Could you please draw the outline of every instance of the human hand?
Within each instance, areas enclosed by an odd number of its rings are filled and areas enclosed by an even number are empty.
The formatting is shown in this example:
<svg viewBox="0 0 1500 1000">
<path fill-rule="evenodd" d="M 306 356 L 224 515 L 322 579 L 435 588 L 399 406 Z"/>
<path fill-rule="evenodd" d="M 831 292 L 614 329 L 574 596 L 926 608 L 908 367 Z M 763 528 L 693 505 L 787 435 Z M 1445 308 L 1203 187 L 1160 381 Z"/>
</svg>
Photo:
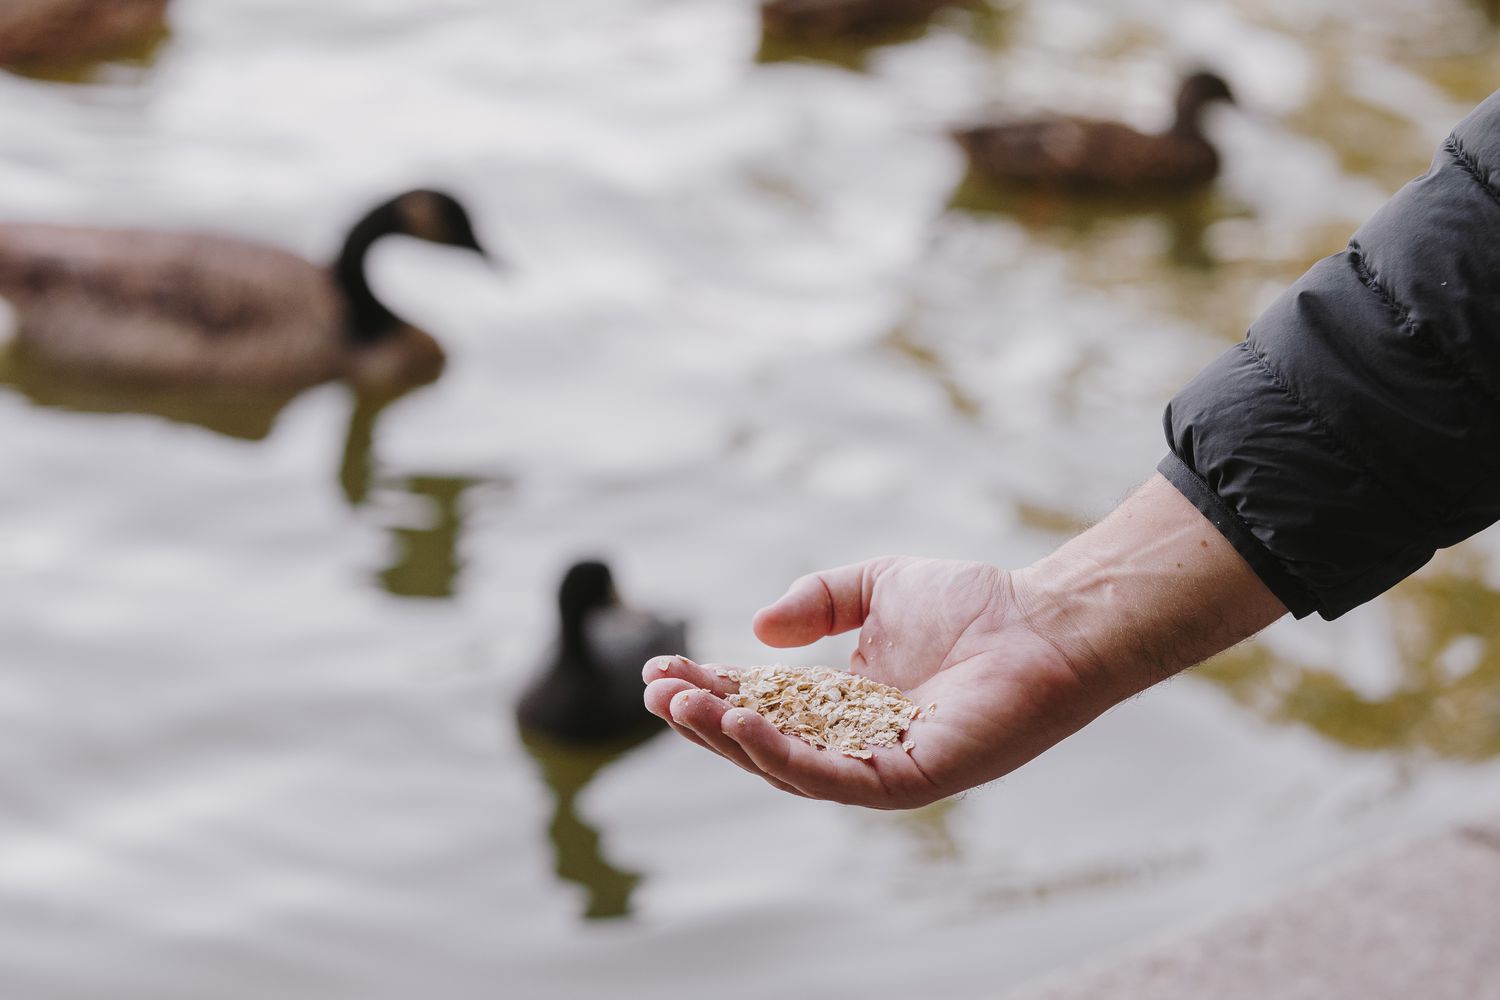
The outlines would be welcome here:
<svg viewBox="0 0 1500 1000">
<path fill-rule="evenodd" d="M 858 628 L 860 636 L 850 669 L 901 689 L 925 709 L 907 731 L 912 750 L 878 749 L 870 760 L 854 759 L 783 734 L 751 709 L 732 709 L 723 698 L 738 686 L 718 670 L 677 657 L 656 657 L 643 670 L 646 706 L 689 739 L 793 794 L 879 808 L 913 808 L 999 777 L 1044 751 L 1129 695 L 1255 632 L 1285 611 L 1222 536 L 1164 480 L 1157 476 L 1099 525 L 1032 567 L 1013 573 L 981 563 L 890 556 L 803 577 L 753 621 L 756 635 L 772 647 L 795 647 Z"/>
<path fill-rule="evenodd" d="M 1090 693 L 1054 644 L 1030 630 L 1016 600 L 1011 573 L 980 563 L 891 556 L 807 576 L 796 581 L 785 596 L 755 616 L 756 635 L 772 647 L 794 647 L 857 628 L 861 634 L 849 666 L 855 672 L 901 689 L 924 709 L 908 730 L 912 750 L 880 749 L 867 761 L 819 749 L 779 731 L 751 709 L 731 709 L 722 697 L 738 688 L 734 679 L 680 657 L 655 658 L 645 669 L 646 705 L 683 735 L 789 792 L 883 809 L 919 806 L 1004 774 L 1086 722 L 1110 703 Z"/>
</svg>

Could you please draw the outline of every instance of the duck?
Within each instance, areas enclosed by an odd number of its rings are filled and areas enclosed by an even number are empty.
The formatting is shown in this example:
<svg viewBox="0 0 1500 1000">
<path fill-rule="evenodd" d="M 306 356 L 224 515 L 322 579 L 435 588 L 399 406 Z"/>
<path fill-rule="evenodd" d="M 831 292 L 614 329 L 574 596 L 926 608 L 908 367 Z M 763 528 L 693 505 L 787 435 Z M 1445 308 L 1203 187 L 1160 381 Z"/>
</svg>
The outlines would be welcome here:
<svg viewBox="0 0 1500 1000">
<path fill-rule="evenodd" d="M 969 0 L 766 0 L 761 7 L 762 36 L 805 41 L 827 41 L 920 23 L 945 7 L 961 5 Z"/>
<path fill-rule="evenodd" d="M 166 34 L 165 15 L 169 0 L 12 0 L 0 4 L 0 66 L 23 69 L 84 64 L 146 49 Z"/>
<path fill-rule="evenodd" d="M 282 249 L 222 235 L 177 231 L 91 228 L 38 223 L 0 224 L 0 296 L 13 312 L 12 348 L 31 365 L 104 384 L 285 396 L 326 381 L 344 379 L 361 393 L 388 398 L 437 379 L 445 365 L 444 351 L 431 335 L 399 319 L 372 293 L 366 273 L 366 255 L 385 235 L 402 234 L 485 254 L 466 211 L 453 196 L 433 189 L 408 190 L 374 207 L 353 226 L 335 263 L 324 267 Z"/>
<path fill-rule="evenodd" d="M 642 666 L 654 656 L 681 653 L 687 640 L 685 622 L 664 619 L 621 604 L 610 567 L 600 560 L 575 562 L 566 572 L 558 589 L 559 634 L 553 649 L 519 701 L 515 714 L 522 730 L 567 745 L 607 745 L 655 733 L 663 724 L 645 709 L 640 678 Z"/>
<path fill-rule="evenodd" d="M 1212 182 L 1219 170 L 1220 157 L 1202 130 L 1203 110 L 1216 101 L 1235 102 L 1230 86 L 1218 74 L 1205 70 L 1188 74 L 1180 83 L 1172 125 L 1162 133 L 1144 133 L 1120 122 L 1057 116 L 975 126 L 956 131 L 953 136 L 967 155 L 974 172 L 987 181 L 1016 186 L 1060 189 L 1099 194 L 1129 194 L 1197 188 Z"/>
</svg>

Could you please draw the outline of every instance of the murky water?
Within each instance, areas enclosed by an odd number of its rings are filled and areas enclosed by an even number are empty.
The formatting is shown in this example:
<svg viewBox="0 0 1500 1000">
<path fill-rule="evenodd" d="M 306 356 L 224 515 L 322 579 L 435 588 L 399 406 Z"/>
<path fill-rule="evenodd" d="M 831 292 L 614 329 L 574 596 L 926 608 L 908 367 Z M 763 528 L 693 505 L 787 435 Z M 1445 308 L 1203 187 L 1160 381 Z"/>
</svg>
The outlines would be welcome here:
<svg viewBox="0 0 1500 1000">
<path fill-rule="evenodd" d="M 27 998 L 528 997 L 813 994 L 985 996 L 1303 877 L 1357 848 L 1493 804 L 1500 795 L 1500 573 L 1493 534 L 1470 542 L 1391 595 L 1333 624 L 1294 623 L 1120 709 L 1001 784 L 909 816 L 869 814 L 782 797 L 682 742 L 658 739 L 619 754 L 569 752 L 521 738 L 510 709 L 551 635 L 555 578 L 578 555 L 605 553 L 638 602 L 690 616 L 695 650 L 733 663 L 762 660 L 748 616 L 804 570 L 896 550 L 1027 563 L 1109 506 L 1161 456 L 1160 405 L 1283 287 L 1425 163 L 1447 128 L 1500 80 L 1500 47 L 1483 5 L 1451 0 L 1038 3 L 947 14 L 891 43 L 800 54 L 761 47 L 747 1 L 180 0 L 151 62 L 105 67 L 82 82 L 0 76 L 0 212 L 7 217 L 219 227 L 327 258 L 353 216 L 391 191 L 420 182 L 455 189 L 511 267 L 499 275 L 466 255 L 392 240 L 376 257 L 377 286 L 392 305 L 441 337 L 453 361 L 444 379 L 377 412 L 333 386 L 252 413 L 191 398 L 119 396 L 7 369 L 0 397 L 0 727 L 0 994 Z M 1228 168 L 1213 192 L 1180 205 L 1076 207 L 977 189 L 942 130 L 984 112 L 1056 107 L 1159 122 L 1177 69 L 1203 59 L 1224 68 L 1242 103 L 1213 121 Z M 841 659 L 847 644 L 830 640 L 808 659 Z"/>
</svg>

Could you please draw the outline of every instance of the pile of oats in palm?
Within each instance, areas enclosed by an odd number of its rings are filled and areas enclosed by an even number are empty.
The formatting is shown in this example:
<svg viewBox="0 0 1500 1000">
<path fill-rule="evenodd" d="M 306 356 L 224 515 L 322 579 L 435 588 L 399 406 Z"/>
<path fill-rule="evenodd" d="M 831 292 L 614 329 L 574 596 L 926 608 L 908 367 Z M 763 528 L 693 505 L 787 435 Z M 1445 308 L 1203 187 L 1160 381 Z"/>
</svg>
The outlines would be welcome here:
<svg viewBox="0 0 1500 1000">
<path fill-rule="evenodd" d="M 732 706 L 753 709 L 786 734 L 796 736 L 819 748 L 834 750 L 859 759 L 870 759 L 876 749 L 901 746 L 909 752 L 913 743 L 900 741 L 919 708 L 898 689 L 856 674 L 824 666 L 798 667 L 776 665 L 751 667 L 733 674 L 739 680 L 739 691 L 725 698 Z"/>
</svg>

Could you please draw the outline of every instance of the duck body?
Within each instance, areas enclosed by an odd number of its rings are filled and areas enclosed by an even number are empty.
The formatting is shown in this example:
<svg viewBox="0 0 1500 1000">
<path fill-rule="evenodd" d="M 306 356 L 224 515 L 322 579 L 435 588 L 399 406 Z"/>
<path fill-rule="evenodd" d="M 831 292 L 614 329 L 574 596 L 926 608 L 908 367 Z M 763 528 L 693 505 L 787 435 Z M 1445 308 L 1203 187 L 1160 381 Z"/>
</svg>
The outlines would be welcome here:
<svg viewBox="0 0 1500 1000">
<path fill-rule="evenodd" d="M 1213 100 L 1232 100 L 1227 84 L 1211 73 L 1196 73 L 1186 79 L 1179 94 L 1176 119 L 1170 128 L 1160 133 L 1146 133 L 1119 122 L 1056 116 L 977 126 L 954 132 L 954 137 L 967 154 L 974 171 L 986 179 L 1003 184 L 1109 194 L 1140 193 L 1197 187 L 1211 182 L 1220 169 L 1220 156 L 1201 130 L 1202 109 Z"/>
<path fill-rule="evenodd" d="M 0 4 L 0 66 L 27 68 L 87 62 L 104 59 L 146 46 L 165 33 L 165 16 L 168 0 L 8 0 Z"/>
<path fill-rule="evenodd" d="M 17 345 L 33 357 L 77 374 L 144 384 L 188 383 L 209 386 L 231 383 L 271 389 L 293 389 L 340 376 L 348 369 L 343 332 L 347 318 L 329 272 L 285 251 L 217 236 L 24 224 L 0 226 L 0 294 L 15 311 Z"/>
<path fill-rule="evenodd" d="M 569 571 L 559 595 L 563 623 L 558 641 L 517 705 L 516 716 L 522 730 L 570 744 L 603 745 L 646 735 L 658 730 L 662 723 L 644 707 L 641 674 L 645 662 L 655 656 L 682 652 L 686 639 L 686 625 L 622 606 L 614 596 L 603 563 L 578 563 Z M 585 588 L 576 584 L 585 578 L 606 581 L 607 591 L 595 587 L 595 596 L 580 596 Z"/>
<path fill-rule="evenodd" d="M 761 7 L 762 30 L 765 35 L 807 41 L 828 41 L 922 22 L 942 8 L 960 5 L 954 0 L 767 0 Z"/>
<path fill-rule="evenodd" d="M 1220 160 L 1212 144 L 1199 135 L 1150 135 L 1116 122 L 1071 118 L 1056 118 L 983 126 L 958 132 L 956 137 L 976 170 L 987 179 L 1007 184 L 1114 192 L 1205 185 L 1217 175 Z"/>
<path fill-rule="evenodd" d="M 14 347 L 30 362 L 80 378 L 121 384 L 285 394 L 341 377 L 365 392 L 388 393 L 434 380 L 444 368 L 443 351 L 428 334 L 400 321 L 376 301 L 363 276 L 364 255 L 381 234 L 400 232 L 478 249 L 466 217 L 412 216 L 428 228 L 402 227 L 400 204 L 415 197 L 461 214 L 454 201 L 433 192 L 410 192 L 379 208 L 355 227 L 335 268 L 320 267 L 287 251 L 225 236 L 167 231 L 87 228 L 41 224 L 0 224 L 0 293 L 15 315 Z"/>
</svg>

